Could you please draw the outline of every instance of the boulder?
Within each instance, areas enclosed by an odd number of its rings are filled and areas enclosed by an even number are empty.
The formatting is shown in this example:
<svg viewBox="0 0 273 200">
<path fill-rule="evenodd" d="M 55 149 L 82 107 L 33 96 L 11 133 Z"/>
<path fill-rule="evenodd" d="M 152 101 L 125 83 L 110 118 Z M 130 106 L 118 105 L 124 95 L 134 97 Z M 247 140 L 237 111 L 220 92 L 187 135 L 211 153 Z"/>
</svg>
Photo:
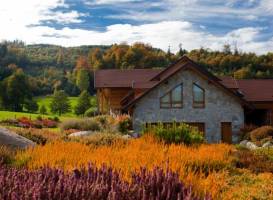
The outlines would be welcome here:
<svg viewBox="0 0 273 200">
<path fill-rule="evenodd" d="M 268 141 L 261 146 L 264 148 L 272 147 L 273 149 L 273 145 L 271 141 Z"/>
<path fill-rule="evenodd" d="M 246 144 L 250 141 L 246 140 L 244 140 L 240 142 L 240 145 L 244 147 L 246 147 Z"/>
<path fill-rule="evenodd" d="M 0 128 L 0 145 L 4 145 L 13 148 L 24 149 L 26 148 L 35 146 L 35 143 L 32 141 L 15 133 L 4 128 Z"/>
<path fill-rule="evenodd" d="M 138 133 L 133 133 L 132 136 L 134 138 L 139 138 L 140 136 L 140 134 Z"/>
<path fill-rule="evenodd" d="M 258 146 L 252 142 L 248 141 L 246 144 L 246 148 L 248 148 L 250 150 L 254 150 L 258 148 Z"/>
<path fill-rule="evenodd" d="M 79 131 L 81 132 L 76 132 L 69 135 L 69 137 L 75 137 L 84 136 L 88 136 L 93 134 L 96 132 L 90 131 Z"/>
<path fill-rule="evenodd" d="M 132 137 L 131 136 L 127 134 L 128 135 L 123 135 L 122 138 L 125 139 L 131 139 Z"/>
</svg>

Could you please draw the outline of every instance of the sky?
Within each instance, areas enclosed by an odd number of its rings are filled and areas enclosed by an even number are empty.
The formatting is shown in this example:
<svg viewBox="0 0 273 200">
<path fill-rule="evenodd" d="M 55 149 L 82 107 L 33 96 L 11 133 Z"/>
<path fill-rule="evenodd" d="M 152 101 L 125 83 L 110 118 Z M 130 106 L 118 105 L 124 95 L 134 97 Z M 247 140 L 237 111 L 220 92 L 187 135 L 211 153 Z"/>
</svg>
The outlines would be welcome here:
<svg viewBox="0 0 273 200">
<path fill-rule="evenodd" d="M 109 45 L 115 43 L 126 43 L 131 44 L 137 42 L 143 42 L 166 51 L 170 46 L 171 52 L 177 52 L 180 43 L 184 49 L 190 50 L 202 47 L 214 50 L 221 50 L 224 44 L 230 44 L 232 48 L 236 46 L 239 50 L 247 52 L 254 52 L 258 54 L 264 54 L 268 52 L 273 52 L 273 0 L 151 0 L 147 1 L 141 0 L 0 0 L 0 41 L 5 40 L 21 40 L 28 44 L 40 44 L 42 43 L 66 46 L 93 45 Z"/>
</svg>

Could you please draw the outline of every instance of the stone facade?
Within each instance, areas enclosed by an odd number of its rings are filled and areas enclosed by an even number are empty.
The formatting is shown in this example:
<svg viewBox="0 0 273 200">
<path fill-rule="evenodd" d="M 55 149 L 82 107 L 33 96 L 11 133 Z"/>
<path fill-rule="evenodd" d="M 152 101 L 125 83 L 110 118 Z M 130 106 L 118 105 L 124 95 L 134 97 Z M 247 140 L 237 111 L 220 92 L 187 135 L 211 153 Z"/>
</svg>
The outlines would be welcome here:
<svg viewBox="0 0 273 200">
<path fill-rule="evenodd" d="M 237 134 L 244 123 L 244 110 L 237 98 L 229 94 L 215 85 L 209 82 L 195 72 L 188 70 L 181 70 L 166 81 L 154 88 L 136 103 L 133 114 L 133 127 L 135 131 L 140 131 L 145 123 L 162 122 L 171 122 L 175 121 L 180 122 L 194 122 L 205 123 L 205 136 L 208 142 L 221 142 L 221 122 L 231 122 L 233 135 L 232 139 L 235 143 Z M 167 91 L 182 83 L 183 85 L 183 108 L 174 108 L 168 109 L 164 108 L 160 109 L 160 99 Z M 193 108 L 193 96 L 192 92 L 193 82 L 205 89 L 205 108 Z"/>
</svg>

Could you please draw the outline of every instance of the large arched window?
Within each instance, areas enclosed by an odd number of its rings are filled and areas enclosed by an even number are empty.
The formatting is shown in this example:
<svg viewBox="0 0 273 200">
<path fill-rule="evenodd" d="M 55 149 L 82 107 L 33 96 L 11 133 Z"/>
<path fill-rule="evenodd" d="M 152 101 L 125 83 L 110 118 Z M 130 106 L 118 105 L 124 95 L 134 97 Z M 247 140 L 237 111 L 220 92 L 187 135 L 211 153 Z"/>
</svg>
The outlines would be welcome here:
<svg viewBox="0 0 273 200">
<path fill-rule="evenodd" d="M 160 99 L 160 107 L 163 108 L 182 108 L 183 104 L 183 85 L 181 84 L 171 90 L 163 96 Z"/>
<path fill-rule="evenodd" d="M 196 108 L 204 108 L 205 106 L 205 90 L 201 87 L 195 83 L 193 85 L 193 107 Z"/>
</svg>

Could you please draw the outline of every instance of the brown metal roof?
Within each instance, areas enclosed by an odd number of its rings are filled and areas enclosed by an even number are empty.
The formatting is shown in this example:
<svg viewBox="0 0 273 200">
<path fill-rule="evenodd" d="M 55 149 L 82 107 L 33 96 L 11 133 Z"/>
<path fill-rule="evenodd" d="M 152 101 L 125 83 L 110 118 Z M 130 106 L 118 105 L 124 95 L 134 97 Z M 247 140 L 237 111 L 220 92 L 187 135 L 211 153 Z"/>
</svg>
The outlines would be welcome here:
<svg viewBox="0 0 273 200">
<path fill-rule="evenodd" d="M 231 89 L 238 89 L 238 84 L 236 80 L 234 78 L 230 76 L 224 76 L 220 77 L 217 77 L 221 79 L 221 83 L 227 87 Z"/>
<path fill-rule="evenodd" d="M 239 90 L 242 92 L 245 97 L 246 100 L 252 102 L 256 102 L 261 101 L 259 102 L 269 101 L 273 101 L 273 79 L 262 80 L 256 79 L 257 80 L 252 79 L 249 80 L 237 80 L 239 86 Z"/>
<path fill-rule="evenodd" d="M 149 82 L 150 79 L 159 73 L 160 73 L 161 69 L 137 69 L 127 70 L 111 69 L 108 69 L 104 70 L 99 70 L 95 72 L 95 88 L 107 88 L 128 87 L 132 87 L 133 84 L 135 89 L 136 88 L 150 88 L 154 84 L 153 82 Z"/>
<path fill-rule="evenodd" d="M 273 79 L 244 79 L 238 80 L 231 77 L 220 77 L 222 81 L 221 82 L 222 84 L 231 89 L 237 89 L 237 91 L 241 92 L 241 93 L 247 101 L 252 102 L 264 102 L 273 101 Z"/>
</svg>

